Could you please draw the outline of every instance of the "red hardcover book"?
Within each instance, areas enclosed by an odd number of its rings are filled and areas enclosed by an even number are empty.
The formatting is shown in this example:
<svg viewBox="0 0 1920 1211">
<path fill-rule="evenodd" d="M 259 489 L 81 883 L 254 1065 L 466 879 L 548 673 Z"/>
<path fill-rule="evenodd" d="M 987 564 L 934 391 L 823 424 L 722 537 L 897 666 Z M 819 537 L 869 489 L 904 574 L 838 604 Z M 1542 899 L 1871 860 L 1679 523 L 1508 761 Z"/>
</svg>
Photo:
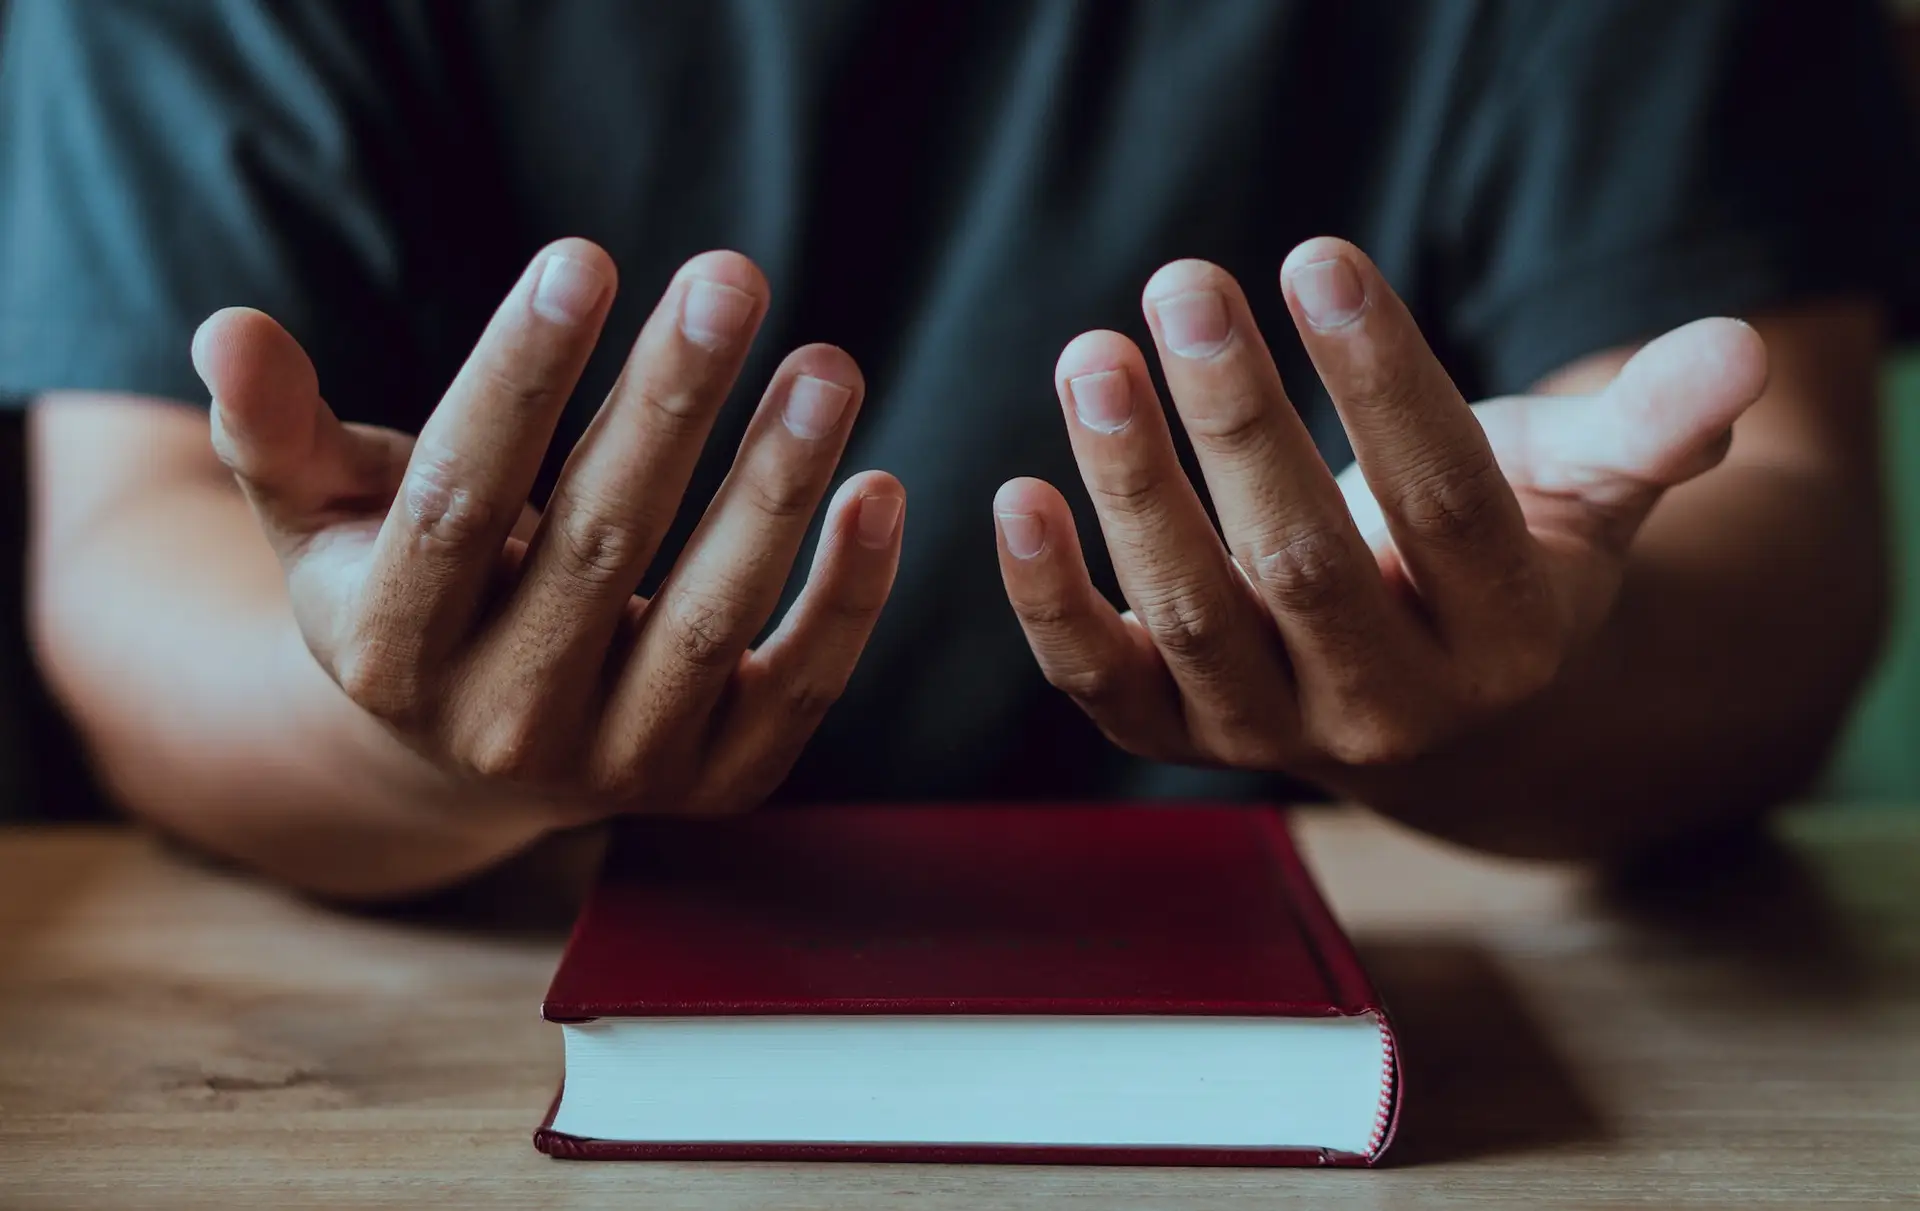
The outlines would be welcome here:
<svg viewBox="0 0 1920 1211">
<path fill-rule="evenodd" d="M 553 1157 L 643 1159 L 819 1159 L 1226 1165 L 1372 1164 L 1391 1140 L 1399 1086 L 1393 1036 L 1377 996 L 1301 863 L 1278 811 L 1246 806 L 1053 806 L 794 809 L 720 822 L 638 821 L 619 833 L 542 1006 L 565 1035 L 565 1082 L 534 1143 Z"/>
</svg>

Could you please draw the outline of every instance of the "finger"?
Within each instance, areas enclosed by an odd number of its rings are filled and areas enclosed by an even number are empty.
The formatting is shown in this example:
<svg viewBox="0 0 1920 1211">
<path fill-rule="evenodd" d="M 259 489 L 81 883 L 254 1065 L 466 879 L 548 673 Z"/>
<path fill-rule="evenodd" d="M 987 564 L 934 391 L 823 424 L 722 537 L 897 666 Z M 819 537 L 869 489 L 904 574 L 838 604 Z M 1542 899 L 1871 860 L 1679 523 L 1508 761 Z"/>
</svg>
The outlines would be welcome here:
<svg viewBox="0 0 1920 1211">
<path fill-rule="evenodd" d="M 778 786 L 828 710 L 841 696 L 884 606 L 896 574 L 904 526 L 904 490 L 894 477 L 874 470 L 849 478 L 829 503 L 808 581 L 773 635 L 742 662 L 735 693 L 707 764 L 714 771 L 696 805 L 702 809 L 755 807 Z"/>
<path fill-rule="evenodd" d="M 665 718 L 704 721 L 746 648 L 772 613 L 810 521 L 828 484 L 862 400 L 864 383 L 851 357 L 833 346 L 813 345 L 791 353 L 775 376 L 747 432 L 733 466 L 666 581 L 646 610 L 632 656 L 622 672 L 607 713 L 608 738 L 618 760 L 627 738 L 667 734 Z"/>
<path fill-rule="evenodd" d="M 1345 425 L 1363 475 L 1380 505 L 1396 549 L 1448 641 L 1469 651 L 1499 647 L 1516 632 L 1552 627 L 1551 599 L 1520 509 L 1477 420 L 1428 346 L 1409 312 L 1366 257 L 1345 241 L 1321 237 L 1297 247 L 1282 266 L 1283 290 L 1302 340 Z"/>
<path fill-rule="evenodd" d="M 1007 594 L 1046 680 L 1072 698 L 1114 742 L 1134 753 L 1165 760 L 1191 759 L 1194 751 L 1181 710 L 1179 691 L 1144 627 L 1126 622 L 1091 582 L 1069 507 L 1056 488 L 1042 481 L 1022 478 L 1003 484 L 993 502 L 1001 570 Z"/>
<path fill-rule="evenodd" d="M 541 511 L 529 502 L 523 505 L 510 534 L 510 542 L 516 540 L 522 544 L 530 543 L 537 529 L 542 517 Z"/>
<path fill-rule="evenodd" d="M 1285 392 L 1277 368 L 1237 284 L 1223 269 L 1191 259 L 1163 267 L 1145 287 L 1143 306 L 1177 410 L 1190 436 L 1230 550 L 1280 628 L 1303 699 L 1351 695 L 1359 684 L 1384 681 L 1416 659 L 1422 638 L 1389 598 L 1375 558 L 1349 515 L 1338 487 Z"/>
<path fill-rule="evenodd" d="M 1525 469 L 1521 486 L 1570 505 L 1546 520 L 1577 530 L 1581 537 L 1621 555 L 1662 493 L 1709 470 L 1725 457 L 1736 418 L 1760 398 L 1768 381 L 1765 343 L 1750 327 L 1734 319 L 1698 320 L 1657 338 L 1639 350 L 1596 398 L 1519 398 L 1492 401 L 1477 408 L 1502 465 Z"/>
<path fill-rule="evenodd" d="M 608 255 L 586 240 L 559 240 L 536 256 L 502 304 L 418 438 L 400 493 L 376 543 L 367 609 L 385 647 L 409 661 L 430 648 L 448 648 L 463 640 L 506 540 L 526 501 L 559 416 L 594 345 L 614 293 L 615 271 Z"/>
<path fill-rule="evenodd" d="M 736 253 L 718 252 L 695 257 L 677 274 L 639 336 L 621 376 L 568 460 L 533 536 L 517 589 L 493 624 L 488 663 L 527 683 L 530 693 L 555 681 L 560 666 L 597 667 L 678 508 L 713 422 L 739 371 L 768 298 L 765 280 L 750 261 Z"/>
<path fill-rule="evenodd" d="M 266 314 L 246 308 L 230 308 L 212 315 L 197 331 L 192 348 L 193 361 L 212 397 L 211 422 L 214 447 L 250 499 L 269 540 L 285 561 L 295 559 L 315 532 L 340 519 L 337 506 L 346 501 L 384 502 L 392 493 L 405 462 L 407 443 L 398 433 L 342 424 L 320 396 L 315 369 L 294 338 Z"/>
<path fill-rule="evenodd" d="M 1122 591 L 1155 643 L 1186 700 L 1197 743 L 1213 751 L 1236 746 L 1255 733 L 1292 730 L 1291 687 L 1273 625 L 1233 567 L 1174 451 L 1167 423 L 1137 347 L 1119 334 L 1095 331 L 1075 339 L 1061 355 L 1055 377 L 1078 465 L 1093 500 Z"/>
</svg>

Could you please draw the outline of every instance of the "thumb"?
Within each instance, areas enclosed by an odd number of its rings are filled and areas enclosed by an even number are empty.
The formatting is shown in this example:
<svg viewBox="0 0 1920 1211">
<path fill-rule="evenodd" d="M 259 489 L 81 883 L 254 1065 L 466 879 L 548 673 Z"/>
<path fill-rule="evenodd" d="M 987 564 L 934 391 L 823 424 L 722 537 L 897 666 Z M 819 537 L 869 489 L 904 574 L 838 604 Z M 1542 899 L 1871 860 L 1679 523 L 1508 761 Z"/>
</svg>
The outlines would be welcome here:
<svg viewBox="0 0 1920 1211">
<path fill-rule="evenodd" d="M 1635 354 L 1590 409 L 1595 462 L 1659 490 L 1688 481 L 1718 464 L 1725 455 L 1733 423 L 1765 390 L 1768 372 L 1766 345 L 1752 328 L 1737 320 L 1718 318 L 1695 321 L 1653 340 Z"/>
<path fill-rule="evenodd" d="M 1491 437 L 1519 437 L 1524 448 L 1516 453 L 1522 479 L 1544 491 L 1581 492 L 1595 489 L 1631 493 L 1636 489 L 1658 493 L 1709 470 L 1725 456 L 1732 424 L 1765 390 L 1768 359 L 1763 341 L 1748 325 L 1733 319 L 1715 318 L 1696 321 L 1659 336 L 1636 352 L 1597 397 L 1504 398 L 1486 406 L 1497 414 L 1519 409 L 1525 414 L 1484 416 Z"/>
<path fill-rule="evenodd" d="M 1641 348 L 1598 395 L 1589 397 L 1506 397 L 1475 406 L 1498 461 L 1517 490 L 1531 495 L 1552 520 L 1582 532 L 1609 548 L 1624 549 L 1662 493 L 1715 467 L 1728 453 L 1734 421 L 1762 395 L 1767 381 L 1767 356 L 1763 340 L 1748 326 L 1736 320 L 1718 318 L 1696 321 L 1662 335 Z"/>
<path fill-rule="evenodd" d="M 211 424 L 214 449 L 245 489 L 276 547 L 283 550 L 337 517 L 339 501 L 374 497 L 382 511 L 406 462 L 405 440 L 398 434 L 343 425 L 320 396 L 315 368 L 296 340 L 270 316 L 249 308 L 231 308 L 215 313 L 199 327 L 192 344 L 193 363 L 212 396 Z"/>
</svg>

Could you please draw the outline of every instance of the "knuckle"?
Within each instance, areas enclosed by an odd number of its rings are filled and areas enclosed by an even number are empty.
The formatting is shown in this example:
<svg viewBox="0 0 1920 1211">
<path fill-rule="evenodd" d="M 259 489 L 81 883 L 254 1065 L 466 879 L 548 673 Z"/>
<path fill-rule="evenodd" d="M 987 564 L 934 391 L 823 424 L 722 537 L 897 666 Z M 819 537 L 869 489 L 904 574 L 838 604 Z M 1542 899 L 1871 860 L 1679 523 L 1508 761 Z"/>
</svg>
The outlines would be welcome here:
<svg viewBox="0 0 1920 1211">
<path fill-rule="evenodd" d="M 1496 660 L 1489 662 L 1489 671 L 1474 681 L 1468 695 L 1477 707 L 1492 709 L 1511 706 L 1529 699 L 1546 690 L 1559 676 L 1564 657 L 1558 644 L 1536 637 L 1525 637 L 1510 643 Z"/>
<path fill-rule="evenodd" d="M 1500 519 L 1499 505 L 1506 487 L 1491 451 L 1482 445 L 1468 454 L 1423 468 L 1406 482 L 1394 497 L 1394 510 L 1423 541 L 1456 548 L 1474 543 Z"/>
<path fill-rule="evenodd" d="M 1014 603 L 1015 613 L 1022 623 L 1031 630 L 1047 633 L 1071 630 L 1080 617 L 1080 611 L 1055 596 L 1034 598 L 1023 598 Z"/>
<path fill-rule="evenodd" d="M 1356 767 L 1384 767 L 1404 765 L 1427 752 L 1429 742 L 1422 730 L 1402 720 L 1383 717 L 1348 719 L 1315 740 L 1315 747 L 1341 764 Z"/>
<path fill-rule="evenodd" d="M 878 622 L 884 608 L 885 598 L 857 597 L 841 596 L 832 600 L 827 606 L 832 622 L 832 629 L 838 632 L 863 635 L 871 631 Z"/>
<path fill-rule="evenodd" d="M 488 361 L 481 366 L 481 390 L 485 398 L 504 405 L 514 413 L 538 413 L 553 398 L 555 392 L 551 384 L 538 374 L 516 369 L 508 369 L 506 365 Z M 522 364 L 517 360 L 511 364 L 517 367 Z"/>
<path fill-rule="evenodd" d="M 1149 467 L 1124 465 L 1104 467 L 1092 484 L 1092 492 L 1098 504 L 1109 510 L 1125 514 L 1138 514 L 1152 511 L 1160 497 L 1161 477 Z"/>
<path fill-rule="evenodd" d="M 1204 703 L 1199 719 L 1198 738 L 1212 760 L 1233 768 L 1252 769 L 1274 769 L 1282 762 L 1285 736 L 1291 733 L 1294 724 L 1276 711 L 1272 702 L 1253 701 L 1236 694 L 1224 694 Z"/>
<path fill-rule="evenodd" d="M 1158 646 L 1170 656 L 1189 660 L 1206 656 L 1218 650 L 1231 627 L 1231 619 L 1219 592 L 1187 587 L 1177 587 L 1142 600 L 1139 615 Z"/>
<path fill-rule="evenodd" d="M 1216 393 L 1205 407 L 1183 417 L 1184 426 L 1195 446 L 1205 452 L 1230 455 L 1264 443 L 1270 416 L 1269 404 L 1260 395 L 1246 390 L 1229 390 Z"/>
<path fill-rule="evenodd" d="M 1569 649 L 1567 624 L 1561 613 L 1550 581 L 1537 565 L 1530 563 L 1516 568 L 1499 583 L 1497 616 L 1461 638 L 1463 646 L 1456 654 L 1452 679 L 1465 706 L 1482 710 L 1505 708 L 1539 694 L 1559 677 Z"/>
<path fill-rule="evenodd" d="M 1562 664 L 1560 653 L 1552 648 L 1530 648 L 1522 653 L 1509 675 L 1505 690 L 1504 703 L 1510 705 L 1528 700 L 1544 692 L 1558 679 Z"/>
<path fill-rule="evenodd" d="M 792 674 L 782 678 L 778 687 L 779 699 L 789 718 L 805 722 L 818 720 L 842 697 L 848 684 L 849 674 L 833 675 L 816 674 Z"/>
<path fill-rule="evenodd" d="M 1407 416 L 1418 415 L 1429 410 L 1432 396 L 1432 385 L 1409 366 L 1407 361 L 1375 346 L 1372 356 L 1364 356 L 1348 366 L 1341 394 L 1360 407 L 1384 416 Z"/>
<path fill-rule="evenodd" d="M 698 763 L 687 758 L 695 749 L 682 738 L 663 734 L 651 726 L 642 725 L 635 740 L 615 740 L 607 735 L 589 745 L 579 764 L 585 786 L 593 797 L 619 814 L 657 814 L 674 812 L 693 791 Z"/>
<path fill-rule="evenodd" d="M 424 713 L 425 701 L 415 663 L 392 652 L 383 644 L 362 641 L 351 644 L 334 660 L 332 671 L 335 680 L 347 697 L 363 711 L 396 726 L 407 727 L 417 724 Z"/>
<path fill-rule="evenodd" d="M 1293 531 L 1273 551 L 1253 554 L 1254 581 L 1272 606 L 1287 614 L 1320 618 L 1335 612 L 1348 602 L 1358 568 L 1354 549 L 1335 532 L 1316 528 Z"/>
<path fill-rule="evenodd" d="M 1122 694 L 1121 678 L 1116 670 L 1109 665 L 1098 663 L 1080 663 L 1066 664 L 1055 662 L 1045 666 L 1043 672 L 1049 684 L 1075 701 L 1089 708 L 1103 707 L 1118 700 Z"/>
<path fill-rule="evenodd" d="M 688 798 L 682 809 L 683 814 L 710 819 L 729 819 L 747 815 L 762 805 L 785 778 L 790 763 L 783 763 L 775 758 L 765 758 L 736 775 L 733 783 L 723 788 L 702 791 Z"/>
<path fill-rule="evenodd" d="M 640 414 L 647 426 L 656 433 L 668 439 L 689 437 L 699 431 L 710 408 L 707 397 L 680 375 L 648 374 L 637 386 L 635 393 Z"/>
<path fill-rule="evenodd" d="M 507 714 L 490 725 L 464 756 L 464 762 L 474 773 L 489 781 L 526 782 L 534 780 L 540 771 L 542 753 L 541 730 L 528 718 L 514 714 Z"/>
<path fill-rule="evenodd" d="M 736 657 L 736 647 L 734 619 L 738 612 L 728 603 L 697 595 L 678 595 L 667 605 L 667 633 L 673 655 L 683 663 L 698 670 L 717 670 L 729 666 Z"/>
<path fill-rule="evenodd" d="M 696 773 L 684 759 L 670 760 L 656 737 L 654 742 L 644 743 L 637 750 L 605 755 L 593 765 L 593 784 L 607 801 L 618 805 L 621 812 L 637 814 L 673 814 L 691 798 L 695 789 Z"/>
<path fill-rule="evenodd" d="M 497 514 L 485 497 L 466 488 L 462 460 L 449 452 L 434 452 L 418 459 L 408 473 L 403 491 L 404 513 L 411 531 L 419 539 L 457 547 L 470 544 L 494 532 Z"/>
<path fill-rule="evenodd" d="M 591 506 L 568 508 L 560 516 L 554 528 L 555 552 L 559 566 L 569 577 L 594 587 L 605 587 L 619 582 L 632 574 L 646 553 L 638 528 L 628 522 L 612 520 L 605 511 Z"/>
<path fill-rule="evenodd" d="M 644 782 L 638 777 L 637 762 L 623 753 L 617 760 L 597 748 L 590 750 L 582 765 L 581 782 L 584 792 L 590 799 L 608 804 L 616 812 L 642 814 L 648 810 L 651 796 L 647 794 Z"/>
<path fill-rule="evenodd" d="M 776 791 L 788 775 L 800 751 L 799 741 L 789 740 L 776 743 L 723 771 L 719 771 L 687 799 L 684 811 L 693 815 L 724 818 L 747 814 L 760 806 Z"/>
<path fill-rule="evenodd" d="M 1276 743 L 1270 728 L 1250 728 L 1243 725 L 1224 727 L 1209 746 L 1216 760 L 1230 768 L 1252 770 L 1278 769 L 1284 762 L 1284 757 Z"/>
<path fill-rule="evenodd" d="M 756 510 L 770 518 L 781 520 L 791 520 L 811 516 L 818 495 L 817 478 L 811 467 L 779 461 L 769 468 L 748 478 L 743 485 L 749 502 Z"/>
</svg>

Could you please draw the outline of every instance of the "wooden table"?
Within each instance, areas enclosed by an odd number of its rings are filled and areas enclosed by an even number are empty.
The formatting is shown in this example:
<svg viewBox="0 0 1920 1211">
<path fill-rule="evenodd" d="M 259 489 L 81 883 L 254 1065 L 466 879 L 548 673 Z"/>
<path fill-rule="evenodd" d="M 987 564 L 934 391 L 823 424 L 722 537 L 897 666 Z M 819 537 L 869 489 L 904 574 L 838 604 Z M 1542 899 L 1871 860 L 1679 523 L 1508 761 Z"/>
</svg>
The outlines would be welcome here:
<svg viewBox="0 0 1920 1211">
<path fill-rule="evenodd" d="M 559 1037 L 535 1013 L 561 939 L 556 926 L 497 921 L 483 928 L 440 913 L 385 920 L 341 914 L 173 856 L 131 830 L 0 831 L 0 1206 L 335 1206 L 347 1204 L 688 1208 L 932 1208 L 1617 1207 L 1920 1206 L 1920 812 L 1806 812 L 1786 818 L 1773 841 L 1682 863 L 1633 885 L 1601 885 L 1572 872 L 1465 856 L 1358 814 L 1324 811 L 1302 817 L 1302 842 L 1395 1011 L 1409 1068 L 1405 1119 L 1393 1166 L 1372 1172 L 562 1163 L 539 1157 L 527 1141 L 559 1075 Z"/>
</svg>

